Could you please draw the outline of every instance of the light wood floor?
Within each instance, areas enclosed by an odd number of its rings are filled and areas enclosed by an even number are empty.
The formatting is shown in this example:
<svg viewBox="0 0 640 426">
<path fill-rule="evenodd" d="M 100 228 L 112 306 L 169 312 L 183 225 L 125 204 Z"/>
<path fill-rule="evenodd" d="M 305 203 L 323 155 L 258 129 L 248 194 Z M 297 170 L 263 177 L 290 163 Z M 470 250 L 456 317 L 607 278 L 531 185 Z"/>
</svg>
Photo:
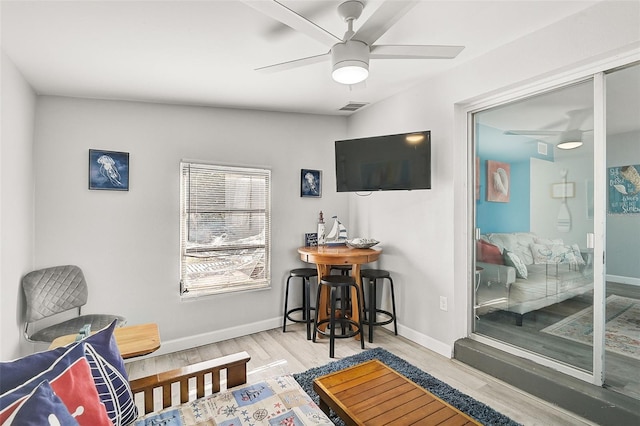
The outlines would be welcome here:
<svg viewBox="0 0 640 426">
<path fill-rule="evenodd" d="M 287 332 L 283 334 L 281 329 L 275 329 L 170 354 L 133 361 L 126 364 L 129 377 L 133 379 L 239 351 L 247 351 L 252 358 L 248 366 L 248 383 L 256 382 L 266 377 L 301 372 L 313 367 L 324 365 L 332 360 L 328 355 L 328 339 L 320 339 L 315 343 L 306 340 L 306 331 L 303 324 L 287 325 Z M 515 420 L 525 425 L 591 425 L 594 424 L 515 388 L 461 363 L 444 357 L 379 327 L 375 331 L 375 340 L 373 344 L 366 342 L 366 348 L 381 347 L 402 358 L 426 372 Z M 360 343 L 352 339 L 341 339 L 336 341 L 336 360 L 361 352 Z"/>
</svg>

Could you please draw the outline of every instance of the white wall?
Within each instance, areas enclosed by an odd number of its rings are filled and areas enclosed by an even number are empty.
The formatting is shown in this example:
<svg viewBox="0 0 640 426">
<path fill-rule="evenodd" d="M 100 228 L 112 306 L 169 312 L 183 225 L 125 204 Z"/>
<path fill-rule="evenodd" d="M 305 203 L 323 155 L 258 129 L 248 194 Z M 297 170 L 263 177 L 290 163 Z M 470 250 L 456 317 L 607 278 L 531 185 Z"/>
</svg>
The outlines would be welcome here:
<svg viewBox="0 0 640 426">
<path fill-rule="evenodd" d="M 158 322 L 163 344 L 161 350 L 165 352 L 270 328 L 281 326 L 284 280 L 290 268 L 304 266 L 295 249 L 304 244 L 303 233 L 315 231 L 319 210 L 327 215 L 347 216 L 347 196 L 335 193 L 335 177 L 333 171 L 333 142 L 346 134 L 346 118 L 338 117 L 92 100 L 52 97 L 39 97 L 36 118 L 35 167 L 36 173 L 36 268 L 72 263 L 82 267 L 90 287 L 89 302 L 83 311 L 119 313 L 128 318 L 129 323 Z M 179 295 L 179 163 L 182 158 L 218 163 L 269 167 L 272 171 L 272 290 L 206 297 L 193 301 L 181 301 Z M 130 188 L 129 192 L 88 190 L 87 173 L 89 148 L 130 152 Z M 300 168 L 324 170 L 322 199 L 300 198 Z"/>
<path fill-rule="evenodd" d="M 531 206 L 530 229 L 541 237 L 562 239 L 567 244 L 578 244 L 580 248 L 585 248 L 587 244 L 587 233 L 594 233 L 593 217 L 587 219 L 586 204 L 587 206 L 586 185 L 587 179 L 593 183 L 593 151 L 568 151 L 563 155 L 556 155 L 554 162 L 533 158 L 530 160 L 531 168 Z M 574 197 L 566 198 L 566 204 L 571 217 L 571 225 L 569 232 L 561 232 L 557 230 L 556 222 L 563 199 L 551 197 L 551 185 L 562 182 L 560 171 L 563 169 L 567 170 L 567 181 L 574 184 Z"/>
<path fill-rule="evenodd" d="M 27 353 L 30 345 L 21 339 L 21 329 L 23 310 L 23 295 L 20 285 L 21 277 L 32 268 L 34 252 L 34 200 L 33 151 L 33 131 L 36 95 L 3 50 L 0 57 L 1 67 L 1 104 L 0 169 L 0 351 L 0 360 L 12 359 Z"/>
<path fill-rule="evenodd" d="M 567 68 L 571 65 L 610 55 L 615 49 L 637 47 L 640 39 L 639 2 L 610 3 L 604 2 L 528 36 L 499 48 L 480 58 L 430 80 L 403 93 L 364 109 L 349 119 L 348 137 L 354 137 L 428 129 L 432 131 L 433 190 L 398 193 L 376 193 L 369 197 L 350 196 L 350 222 L 362 227 L 362 232 L 383 242 L 385 253 L 379 262 L 397 278 L 399 318 L 403 334 L 444 354 L 450 354 L 455 340 L 466 335 L 470 303 L 468 297 L 472 274 L 469 261 L 470 229 L 467 189 L 468 154 L 465 117 L 455 116 L 455 104 L 470 104 L 489 95 Z M 448 297 L 448 311 L 439 310 L 439 296 Z"/>
</svg>

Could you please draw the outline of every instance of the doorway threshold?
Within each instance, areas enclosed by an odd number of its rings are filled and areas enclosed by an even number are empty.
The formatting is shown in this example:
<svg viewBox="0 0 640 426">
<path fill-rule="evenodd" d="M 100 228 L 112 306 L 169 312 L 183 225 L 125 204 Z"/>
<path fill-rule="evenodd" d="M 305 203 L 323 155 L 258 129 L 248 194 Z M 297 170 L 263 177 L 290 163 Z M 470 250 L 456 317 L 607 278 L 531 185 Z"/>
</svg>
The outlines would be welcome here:
<svg viewBox="0 0 640 426">
<path fill-rule="evenodd" d="M 599 424 L 623 425 L 632 424 L 640 424 L 640 400 L 630 397 L 609 389 L 591 384 L 520 357 L 515 356 L 480 342 L 467 338 L 455 341 L 454 350 L 454 358 L 476 369 L 491 375 L 524 391 Z"/>
</svg>

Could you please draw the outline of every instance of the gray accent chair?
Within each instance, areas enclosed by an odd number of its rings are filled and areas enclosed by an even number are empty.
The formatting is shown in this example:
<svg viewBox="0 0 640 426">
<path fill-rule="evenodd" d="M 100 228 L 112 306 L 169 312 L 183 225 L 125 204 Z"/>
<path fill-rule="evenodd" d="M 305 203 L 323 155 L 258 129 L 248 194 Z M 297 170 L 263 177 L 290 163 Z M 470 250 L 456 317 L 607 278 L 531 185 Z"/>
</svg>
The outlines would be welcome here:
<svg viewBox="0 0 640 426">
<path fill-rule="evenodd" d="M 24 276 L 22 283 L 23 290 L 26 297 L 26 313 L 24 331 L 24 336 L 28 341 L 41 342 L 51 342 L 58 337 L 70 334 L 77 334 L 85 325 L 90 324 L 91 330 L 96 331 L 103 328 L 117 320 L 117 326 L 123 326 L 127 320 L 122 316 L 106 314 L 99 314 L 81 315 L 81 307 L 87 303 L 88 297 L 88 287 L 82 271 L 78 266 L 70 265 L 65 265 L 42 269 L 31 272 Z M 70 319 L 47 327 L 29 335 L 29 326 L 43 319 L 78 308 L 78 316 Z"/>
</svg>

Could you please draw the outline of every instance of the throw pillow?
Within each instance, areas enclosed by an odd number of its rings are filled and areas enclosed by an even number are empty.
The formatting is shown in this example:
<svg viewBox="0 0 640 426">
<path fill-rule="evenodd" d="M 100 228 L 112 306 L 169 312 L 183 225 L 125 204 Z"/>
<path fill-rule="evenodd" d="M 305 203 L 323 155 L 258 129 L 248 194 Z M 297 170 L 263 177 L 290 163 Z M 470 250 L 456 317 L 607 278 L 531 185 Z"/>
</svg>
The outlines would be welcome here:
<svg viewBox="0 0 640 426">
<path fill-rule="evenodd" d="M 60 398 L 68 409 L 75 417 L 80 425 L 95 426 L 112 426 L 112 423 L 107 415 L 105 407 L 100 400 L 91 373 L 88 362 L 84 356 L 84 342 L 80 343 L 67 350 L 61 357 L 57 359 L 49 369 L 37 375 L 25 383 L 5 393 L 0 396 L 0 422 L 4 422 L 17 408 L 22 401 L 44 380 L 49 381 L 54 391 Z"/>
<path fill-rule="evenodd" d="M 91 368 L 91 372 L 99 395 L 107 410 L 108 415 L 115 426 L 119 426 L 128 424 L 137 418 L 137 409 L 131 392 L 125 367 L 113 334 L 117 320 L 108 326 L 83 340 L 85 344 L 85 356 Z M 37 353 L 9 362 L 0 362 L 0 376 L 2 380 L 0 384 L 0 393 L 3 393 L 24 383 L 47 369 L 70 348 L 79 344 L 75 342 L 66 346 L 47 351 Z"/>
<path fill-rule="evenodd" d="M 517 277 L 527 279 L 528 275 L 528 271 L 526 265 L 522 261 L 515 253 L 505 250 L 504 257 L 504 261 L 505 265 L 515 267 Z"/>
<path fill-rule="evenodd" d="M 48 381 L 44 380 L 35 389 L 18 407 L 7 420 L 3 425 L 48 425 L 75 426 L 80 425 L 69 412 L 67 408 L 59 397 L 55 394 Z"/>
<path fill-rule="evenodd" d="M 476 253 L 477 261 L 488 263 L 497 264 L 504 264 L 503 256 L 499 248 L 494 245 L 482 240 L 478 240 L 476 246 Z"/>
<path fill-rule="evenodd" d="M 538 244 L 551 245 L 558 244 L 563 245 L 564 243 L 562 239 L 550 239 L 534 237 L 534 243 Z"/>
<path fill-rule="evenodd" d="M 574 243 L 574 244 L 571 245 L 572 250 L 576 260 L 576 264 L 582 266 L 586 265 L 584 258 L 582 256 L 580 249 L 578 245 Z"/>
<path fill-rule="evenodd" d="M 539 264 L 568 264 L 575 265 L 579 264 L 572 247 L 558 244 L 547 245 L 545 244 L 531 244 L 531 251 L 534 258 L 534 263 Z"/>
</svg>

